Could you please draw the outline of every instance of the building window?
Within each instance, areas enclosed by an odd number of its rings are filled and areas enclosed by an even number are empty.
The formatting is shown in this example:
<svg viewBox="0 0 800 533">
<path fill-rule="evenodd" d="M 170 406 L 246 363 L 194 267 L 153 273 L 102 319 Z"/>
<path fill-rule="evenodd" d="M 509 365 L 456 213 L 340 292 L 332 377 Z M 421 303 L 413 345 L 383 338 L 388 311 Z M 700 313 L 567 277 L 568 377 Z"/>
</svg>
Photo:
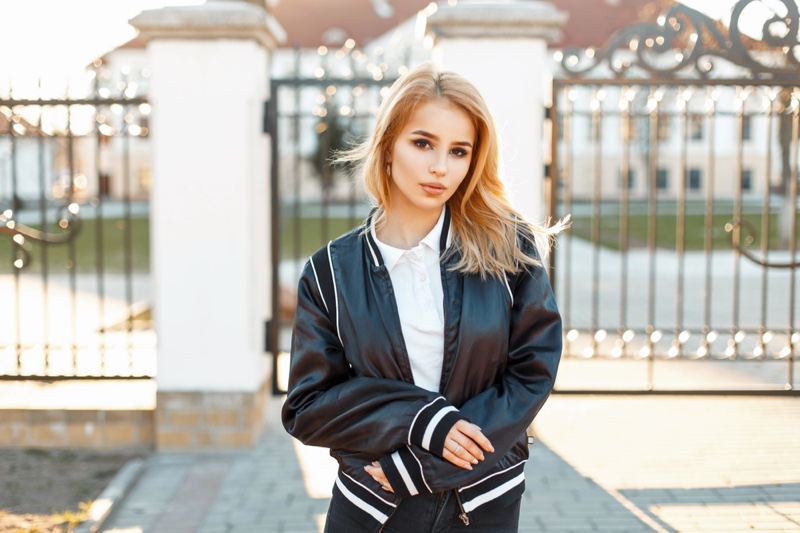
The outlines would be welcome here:
<svg viewBox="0 0 800 533">
<path fill-rule="evenodd" d="M 696 191 L 701 189 L 702 179 L 702 173 L 701 169 L 697 168 L 690 168 L 687 172 L 687 183 L 688 189 Z"/>
<path fill-rule="evenodd" d="M 742 191 L 752 191 L 752 170 L 748 169 L 743 169 L 741 172 L 741 187 Z"/>
<path fill-rule="evenodd" d="M 750 115 L 742 115 L 742 141 L 748 141 L 752 139 L 751 123 L 752 121 Z"/>
<path fill-rule="evenodd" d="M 627 188 L 632 190 L 635 186 L 635 173 L 633 169 L 628 169 L 627 178 Z M 620 177 L 619 186 L 622 190 L 624 181 L 623 180 L 623 175 L 621 170 L 620 173 Z"/>
<path fill-rule="evenodd" d="M 656 185 L 657 189 L 668 189 L 668 170 L 664 168 L 658 168 L 656 175 Z"/>
<path fill-rule="evenodd" d="M 694 140 L 702 140 L 704 137 L 704 125 L 705 115 L 689 115 L 688 130 L 689 139 Z"/>
</svg>

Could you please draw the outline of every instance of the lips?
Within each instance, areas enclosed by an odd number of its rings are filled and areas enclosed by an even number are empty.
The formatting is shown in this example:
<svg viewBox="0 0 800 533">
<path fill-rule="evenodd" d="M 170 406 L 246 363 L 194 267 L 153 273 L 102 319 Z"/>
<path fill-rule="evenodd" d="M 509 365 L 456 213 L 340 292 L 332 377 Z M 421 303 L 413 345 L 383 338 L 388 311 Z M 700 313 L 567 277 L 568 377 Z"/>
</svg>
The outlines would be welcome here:
<svg viewBox="0 0 800 533">
<path fill-rule="evenodd" d="M 445 191 L 445 187 L 439 183 L 433 182 L 428 183 L 424 183 L 420 185 L 426 193 L 433 195 L 437 195 L 441 194 Z"/>
</svg>

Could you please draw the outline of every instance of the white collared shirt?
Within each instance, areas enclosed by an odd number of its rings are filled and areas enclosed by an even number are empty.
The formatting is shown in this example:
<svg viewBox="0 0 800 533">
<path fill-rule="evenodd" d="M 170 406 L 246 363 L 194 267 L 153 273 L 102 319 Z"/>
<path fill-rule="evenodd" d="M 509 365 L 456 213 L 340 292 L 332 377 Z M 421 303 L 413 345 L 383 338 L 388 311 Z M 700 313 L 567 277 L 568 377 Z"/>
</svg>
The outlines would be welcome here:
<svg viewBox="0 0 800 533">
<path fill-rule="evenodd" d="M 443 359 L 444 335 L 443 292 L 439 260 L 441 234 L 443 227 L 445 213 L 443 209 L 438 221 L 431 231 L 415 246 L 408 250 L 399 249 L 381 242 L 376 235 L 374 223 L 370 230 L 389 272 L 393 286 L 403 334 L 415 384 L 429 391 L 439 392 Z"/>
</svg>

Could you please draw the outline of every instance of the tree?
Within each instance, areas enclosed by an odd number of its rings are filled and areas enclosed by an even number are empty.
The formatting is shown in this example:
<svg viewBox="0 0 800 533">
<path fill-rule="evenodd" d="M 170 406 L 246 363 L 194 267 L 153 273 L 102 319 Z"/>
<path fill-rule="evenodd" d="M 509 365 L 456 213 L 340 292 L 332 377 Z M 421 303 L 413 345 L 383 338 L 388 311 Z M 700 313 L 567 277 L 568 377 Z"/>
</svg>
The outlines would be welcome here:
<svg viewBox="0 0 800 533">
<path fill-rule="evenodd" d="M 357 136 L 352 133 L 353 127 L 353 119 L 349 116 L 344 116 L 339 113 L 335 103 L 329 101 L 324 105 L 325 113 L 315 128 L 317 135 L 317 148 L 312 157 L 312 162 L 325 192 L 329 192 L 334 186 L 337 173 L 336 173 L 332 160 L 336 154 L 351 147 L 357 141 Z"/>
</svg>

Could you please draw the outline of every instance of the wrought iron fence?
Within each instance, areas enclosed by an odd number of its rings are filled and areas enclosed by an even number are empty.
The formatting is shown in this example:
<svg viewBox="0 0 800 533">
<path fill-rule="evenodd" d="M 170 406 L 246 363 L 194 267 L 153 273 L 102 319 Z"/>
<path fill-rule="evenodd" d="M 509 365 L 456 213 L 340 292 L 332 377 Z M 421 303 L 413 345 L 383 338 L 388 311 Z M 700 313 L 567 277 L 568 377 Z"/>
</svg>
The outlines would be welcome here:
<svg viewBox="0 0 800 533">
<path fill-rule="evenodd" d="M 348 167 L 333 165 L 330 160 L 335 152 L 346 148 L 369 133 L 383 92 L 404 68 L 397 59 L 363 52 L 346 43 L 340 50 L 321 49 L 308 57 L 298 50 L 293 53 L 293 65 L 271 83 L 271 98 L 267 103 L 265 130 L 271 134 L 272 150 L 271 186 L 272 270 L 272 308 L 279 311 L 267 326 L 267 351 L 273 353 L 273 392 L 285 392 L 287 368 L 297 282 L 303 266 L 311 254 L 330 240 L 359 225 L 369 213 L 370 203 L 361 186 L 355 183 Z"/>
<path fill-rule="evenodd" d="M 112 73 L 98 60 L 89 72 L 86 86 L 61 87 L 55 93 L 41 82 L 32 88 L 10 87 L 0 91 L 0 310 L 0 379 L 22 380 L 93 379 L 114 377 L 145 378 L 155 374 L 155 338 L 149 321 L 149 210 L 147 200 L 150 180 L 149 121 L 150 105 L 141 92 L 148 73 Z"/>
<path fill-rule="evenodd" d="M 727 27 L 686 6 L 676 5 L 652 23 L 641 23 L 620 31 L 600 50 L 564 50 L 555 56 L 562 73 L 554 80 L 549 120 L 552 127 L 549 204 L 552 216 L 573 215 L 573 224 L 557 251 L 557 293 L 565 323 L 565 355 L 575 358 L 640 361 L 645 369 L 636 390 L 679 392 L 797 392 L 795 368 L 800 342 L 797 272 L 798 223 L 797 164 L 800 109 L 800 65 L 795 54 L 798 43 L 798 9 L 793 1 L 781 2 L 782 10 L 765 20 L 761 41 L 746 36 L 740 25 L 759 1 L 739 0 Z M 745 386 L 659 386 L 656 368 L 668 369 L 668 361 L 727 361 L 751 360 L 751 366 L 737 371 L 762 377 Z M 596 391 L 619 392 L 618 387 L 597 382 Z M 716 378 L 720 378 L 729 366 L 718 365 Z M 783 366 L 784 374 L 776 373 L 776 364 Z"/>
</svg>

